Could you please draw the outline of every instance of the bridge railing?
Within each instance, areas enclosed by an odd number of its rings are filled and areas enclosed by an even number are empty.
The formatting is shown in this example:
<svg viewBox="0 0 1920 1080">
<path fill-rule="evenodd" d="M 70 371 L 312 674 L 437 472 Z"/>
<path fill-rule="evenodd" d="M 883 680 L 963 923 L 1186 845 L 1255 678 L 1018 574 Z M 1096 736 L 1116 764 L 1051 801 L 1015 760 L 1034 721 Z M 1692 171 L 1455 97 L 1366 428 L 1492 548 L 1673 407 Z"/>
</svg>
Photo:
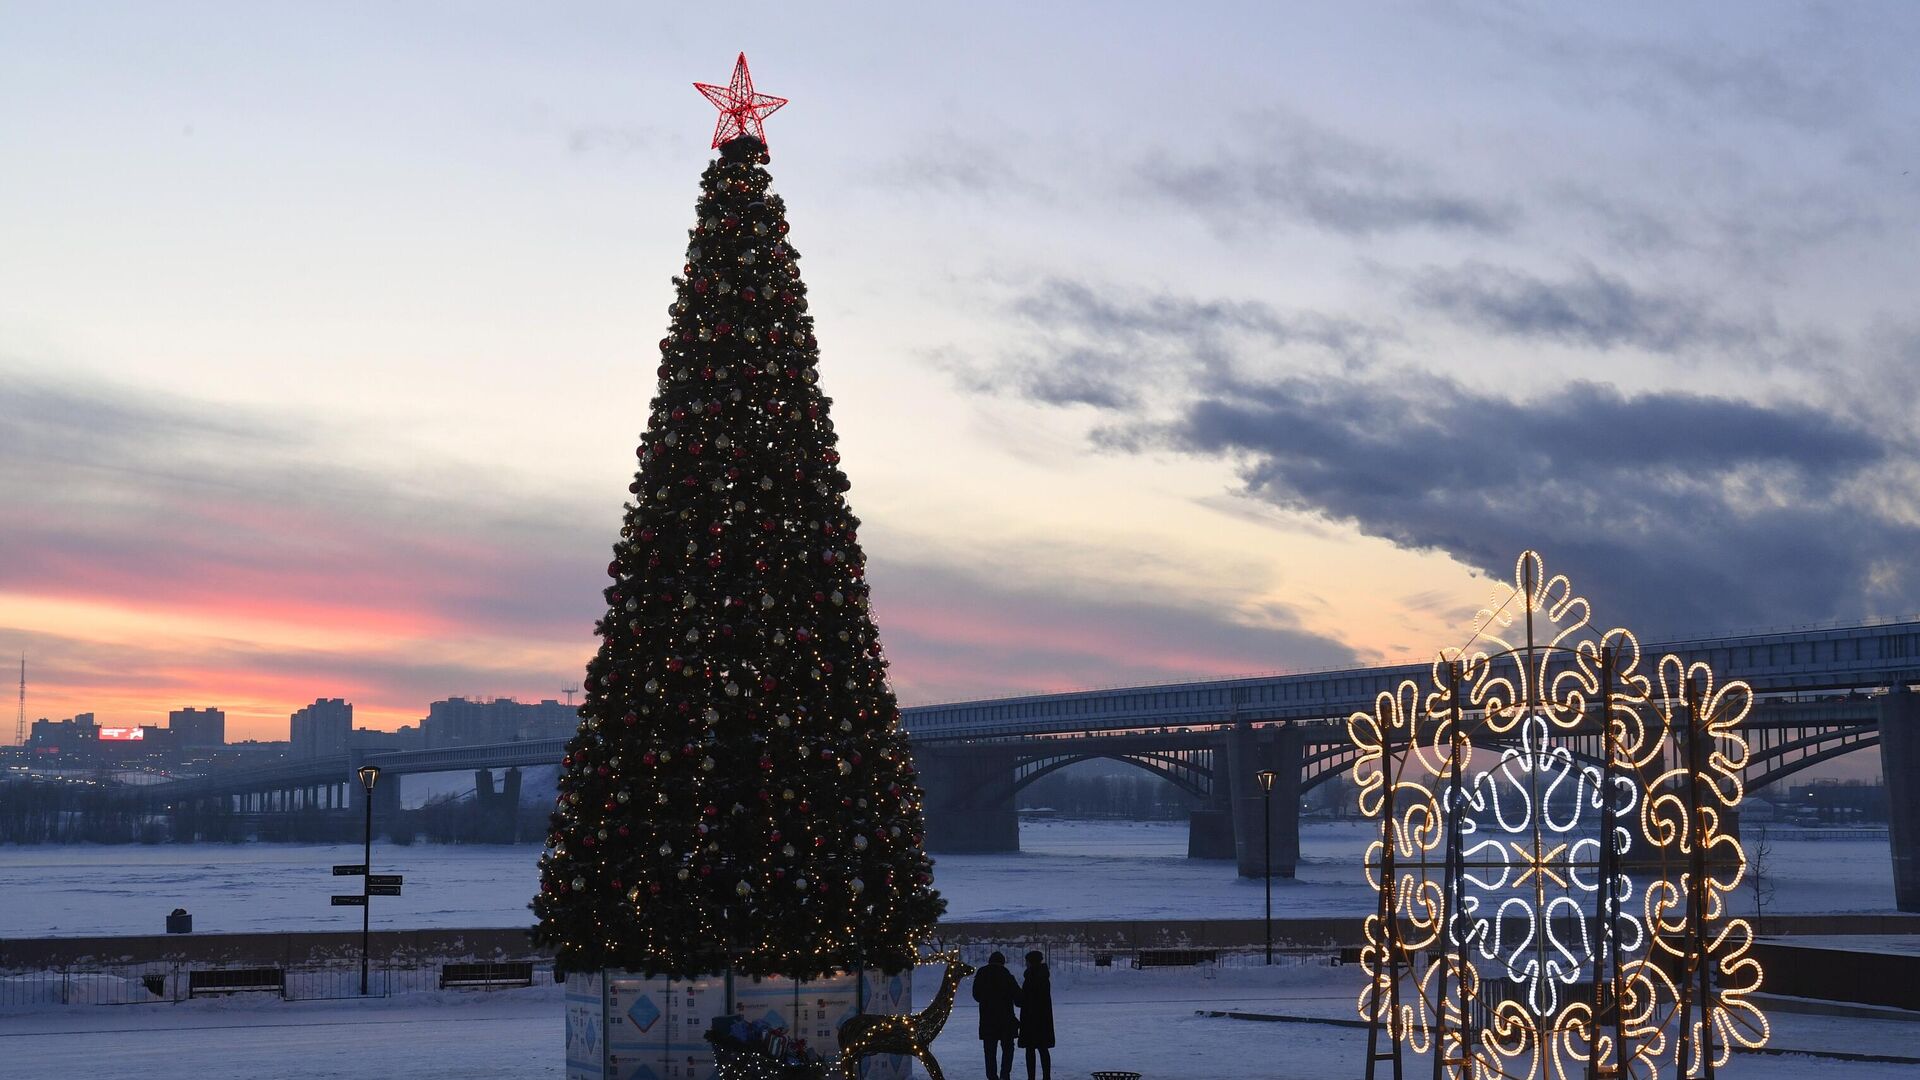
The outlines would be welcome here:
<svg viewBox="0 0 1920 1080">
<path fill-rule="evenodd" d="M 916 739 L 929 740 L 1147 728 L 1169 725 L 1221 724 L 1235 721 L 1334 720 L 1371 707 L 1379 693 L 1393 690 L 1404 678 L 1424 683 L 1430 667 L 1425 663 L 1374 668 L 1125 687 L 909 707 L 902 710 L 902 723 Z M 1642 655 L 1650 659 L 1671 651 L 1690 660 L 1707 660 L 1721 677 L 1745 679 L 1759 693 L 1806 692 L 1883 686 L 1920 681 L 1920 621 L 1647 644 Z"/>
</svg>

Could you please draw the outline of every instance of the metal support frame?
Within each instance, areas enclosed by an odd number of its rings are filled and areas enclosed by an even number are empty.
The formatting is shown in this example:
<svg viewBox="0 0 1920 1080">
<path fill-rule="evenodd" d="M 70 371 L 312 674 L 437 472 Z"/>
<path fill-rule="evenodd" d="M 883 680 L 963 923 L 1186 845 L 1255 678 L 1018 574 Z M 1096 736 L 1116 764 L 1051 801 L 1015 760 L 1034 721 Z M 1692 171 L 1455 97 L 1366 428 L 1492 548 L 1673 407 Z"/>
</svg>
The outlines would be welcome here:
<svg viewBox="0 0 1920 1080">
<path fill-rule="evenodd" d="M 1712 1013 L 1714 1003 L 1711 941 L 1706 928 L 1707 833 L 1700 782 L 1705 768 L 1710 717 L 1699 699 L 1699 691 L 1691 675 L 1682 682 L 1682 701 L 1685 724 L 1682 754 L 1688 774 L 1689 836 L 1687 916 L 1682 944 L 1684 961 L 1679 982 L 1680 1003 L 1679 1066 L 1682 1075 L 1688 1075 L 1688 1063 L 1695 1054 L 1703 1064 L 1698 1076 L 1711 1080 L 1716 1076 Z M 1694 1046 L 1695 1014 L 1698 1018 L 1698 1045 Z"/>
<path fill-rule="evenodd" d="M 1398 917 L 1393 907 L 1397 813 L 1394 799 L 1396 780 L 1393 769 L 1392 736 L 1385 734 L 1381 766 L 1383 775 L 1382 846 L 1378 911 L 1381 955 L 1375 957 L 1375 972 L 1384 970 L 1389 1004 L 1384 1032 L 1391 1045 L 1385 1052 L 1378 1048 L 1383 1026 L 1377 1002 L 1381 989 L 1376 973 L 1368 1024 L 1368 1053 L 1365 1072 L 1365 1080 L 1376 1080 L 1379 1061 L 1391 1061 L 1393 1080 L 1404 1080 L 1403 1033 L 1395 1029 L 1400 1017 L 1400 980 L 1404 950 Z"/>
<path fill-rule="evenodd" d="M 1621 870 L 1615 837 L 1618 826 L 1615 793 L 1618 748 L 1612 718 L 1615 655 L 1611 646 L 1602 646 L 1599 657 L 1599 703 L 1603 745 L 1602 770 L 1601 839 L 1599 854 L 1601 887 L 1596 896 L 1595 919 L 1605 945 L 1596 964 L 1593 981 L 1593 1034 L 1587 1072 L 1589 1080 L 1606 1080 L 1627 1075 L 1628 1059 L 1621 997 L 1623 979 L 1619 941 L 1619 909 L 1618 881 Z M 1614 1061 L 1611 1067 L 1604 1062 L 1600 1049 L 1601 1030 L 1611 1021 Z"/>
<path fill-rule="evenodd" d="M 1463 856 L 1459 809 L 1463 800 L 1461 784 L 1464 712 L 1460 696 L 1460 665 L 1456 659 L 1447 664 L 1448 690 L 1451 714 L 1451 729 L 1444 819 L 1446 832 L 1443 889 L 1444 915 L 1442 929 L 1444 948 L 1437 984 L 1432 1080 L 1442 1080 L 1450 1066 L 1458 1068 L 1453 1076 L 1467 1076 L 1473 1037 L 1473 1015 L 1464 982 L 1453 986 L 1463 965 L 1461 947 L 1455 932 L 1460 900 Z M 1453 992 L 1458 991 L 1459 1027 L 1451 1033 L 1459 1049 L 1449 1054 L 1447 1008 Z"/>
</svg>

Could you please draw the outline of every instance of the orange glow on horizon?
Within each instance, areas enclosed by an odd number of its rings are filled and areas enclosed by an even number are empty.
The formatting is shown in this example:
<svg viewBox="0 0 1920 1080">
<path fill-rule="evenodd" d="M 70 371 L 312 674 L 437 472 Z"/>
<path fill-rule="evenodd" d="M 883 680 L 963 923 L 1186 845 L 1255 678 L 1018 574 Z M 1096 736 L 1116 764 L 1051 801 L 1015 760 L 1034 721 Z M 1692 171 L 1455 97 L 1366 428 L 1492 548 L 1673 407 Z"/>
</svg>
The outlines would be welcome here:
<svg viewBox="0 0 1920 1080">
<path fill-rule="evenodd" d="M 62 719 L 91 712 L 101 724 L 165 726 L 169 711 L 187 707 L 216 707 L 226 712 L 228 741 L 287 739 L 290 713 L 318 698 L 343 698 L 354 704 L 354 726 L 387 731 L 420 723 L 431 700 L 455 696 L 517 696 L 521 701 L 560 697 L 561 686 L 575 685 L 592 647 L 583 640 L 563 641 L 453 633 L 440 619 L 389 619 L 376 612 L 363 623 L 347 617 L 305 623 L 310 607 L 233 604 L 218 615 L 207 610 L 176 612 L 154 607 L 133 608 L 61 597 L 0 594 L 16 637 L 28 653 L 27 719 Z M 501 679 L 501 670 L 552 671 L 554 675 Z M 453 670 L 475 673 L 467 677 L 411 673 L 409 664 L 431 672 Z M 422 632 L 397 633 L 403 625 Z"/>
</svg>

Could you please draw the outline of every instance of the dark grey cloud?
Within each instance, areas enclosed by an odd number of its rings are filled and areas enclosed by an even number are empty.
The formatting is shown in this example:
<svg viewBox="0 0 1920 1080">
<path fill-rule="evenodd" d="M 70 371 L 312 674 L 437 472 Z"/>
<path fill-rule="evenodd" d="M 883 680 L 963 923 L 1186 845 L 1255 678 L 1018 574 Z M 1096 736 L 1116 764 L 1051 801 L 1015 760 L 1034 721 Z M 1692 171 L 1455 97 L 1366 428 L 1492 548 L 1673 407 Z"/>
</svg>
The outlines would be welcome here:
<svg viewBox="0 0 1920 1080">
<path fill-rule="evenodd" d="M 1901 449 L 1884 438 L 1817 410 L 1676 393 L 1629 394 L 1583 382 L 1523 403 L 1473 391 L 1441 376 L 1408 374 L 1399 378 L 1286 379 L 1224 387 L 1197 397 L 1172 424 L 1119 426 L 1104 435 L 1105 444 L 1125 451 L 1160 446 L 1235 460 L 1249 494 L 1291 510 L 1320 514 L 1406 548 L 1439 551 L 1496 576 L 1506 573 L 1517 550 L 1534 546 L 1605 604 L 1606 618 L 1665 633 L 1920 609 L 1920 575 L 1909 555 L 1920 543 L 1920 523 L 1884 512 L 1858 494 Z"/>
<path fill-rule="evenodd" d="M 1554 278 L 1474 260 L 1454 267 L 1429 267 L 1404 274 L 1406 296 L 1417 305 L 1488 333 L 1595 349 L 1631 348 L 1672 355 L 1731 354 L 1752 363 L 1810 356 L 1816 343 L 1782 328 L 1769 311 L 1738 318 L 1723 314 L 1713 300 L 1683 289 L 1643 287 L 1588 264 Z"/>
<path fill-rule="evenodd" d="M 1045 203 L 1053 201 L 1055 189 L 1042 176 L 1056 182 L 1070 178 L 1059 175 L 1062 156 L 1054 154 L 1042 155 L 1032 152 L 1020 135 L 1000 135 L 993 141 L 958 132 L 949 131 L 922 141 L 916 148 L 876 165 L 871 175 L 881 183 L 901 190 L 940 195 L 967 195 L 986 198 L 1021 197 Z M 1043 171 L 1033 166 L 1036 161 L 1047 160 L 1048 168 Z M 1076 160 L 1071 154 L 1064 159 Z"/>
<path fill-rule="evenodd" d="M 1503 201 L 1454 189 L 1421 164 L 1285 112 L 1269 112 L 1245 119 L 1234 143 L 1203 154 L 1157 154 L 1138 163 L 1133 173 L 1143 190 L 1201 216 L 1225 233 L 1259 232 L 1276 219 L 1301 222 L 1342 236 L 1361 237 L 1410 229 L 1484 235 L 1504 234 L 1515 226 L 1519 211 Z"/>
<path fill-rule="evenodd" d="M 1596 9 L 1599 18 L 1584 24 L 1564 11 L 1449 4 L 1423 7 L 1422 13 L 1452 29 L 1471 28 L 1506 51 L 1489 73 L 1512 78 L 1517 92 L 1553 94 L 1588 109 L 1598 102 L 1618 102 L 1654 119 L 1697 130 L 1755 119 L 1807 132 L 1833 133 L 1872 97 L 1871 77 L 1876 66 L 1863 45 L 1878 37 L 1905 36 L 1904 27 L 1874 26 L 1877 13 L 1813 5 L 1738 9 L 1738 18 L 1695 8 L 1674 9 L 1668 19 L 1621 19 L 1612 10 Z M 1888 59 L 1902 64 L 1906 57 L 1896 48 Z"/>
<path fill-rule="evenodd" d="M 597 154 L 625 156 L 656 151 L 663 145 L 662 130 L 649 126 L 606 124 L 588 124 L 570 127 L 564 132 L 569 153 L 582 156 Z"/>
<path fill-rule="evenodd" d="M 1019 136 L 1002 136 L 995 142 L 950 132 L 877 166 L 872 173 L 881 183 L 900 190 L 999 198 L 1023 198 L 1045 205 L 1114 206 L 1087 193 L 1170 205 L 1198 216 L 1223 234 L 1265 233 L 1279 222 L 1302 224 L 1352 238 L 1417 229 L 1478 235 L 1504 235 L 1517 223 L 1519 211 L 1512 203 L 1454 189 L 1423 164 L 1278 109 L 1241 115 L 1232 141 L 1208 147 L 1179 146 L 1132 154 L 1103 147 L 1034 146 Z"/>
<path fill-rule="evenodd" d="M 1579 88 L 1587 101 L 1602 98 L 1617 100 L 1652 116 L 1703 127 L 1732 117 L 1757 119 L 1808 132 L 1832 132 L 1861 106 L 1864 88 L 1842 68 L 1846 53 L 1831 39 L 1829 19 L 1815 18 L 1794 29 L 1793 48 L 1761 49 L 1734 43 L 1711 32 L 1688 33 L 1683 41 L 1609 37 L 1599 33 L 1572 35 L 1557 33 L 1527 34 L 1516 42 L 1536 62 L 1544 61 L 1559 76 L 1561 85 Z M 1827 48 L 1811 47 L 1814 39 L 1826 39 Z"/>
<path fill-rule="evenodd" d="M 1668 195 L 1658 201 L 1577 180 L 1548 185 L 1539 195 L 1543 216 L 1566 221 L 1584 251 L 1596 248 L 1639 260 L 1674 256 L 1702 259 L 1720 276 L 1769 285 L 1791 273 L 1801 259 L 1884 233 L 1890 226 L 1888 213 L 1866 197 L 1837 198 L 1830 184 L 1791 181 L 1781 186 L 1753 187 L 1758 170 L 1732 180 L 1703 180 L 1682 200 Z"/>
<path fill-rule="evenodd" d="M 1252 349 L 1267 357 L 1307 356 L 1350 368 L 1364 367 L 1392 331 L 1337 316 L 1308 311 L 1290 311 L 1259 300 L 1201 300 L 1173 293 L 1099 288 L 1084 282 L 1055 277 L 1018 285 L 1003 309 L 1027 333 L 1027 342 L 982 365 L 948 355 L 941 360 L 970 390 L 1010 394 L 1056 405 L 1082 404 L 1112 411 L 1141 408 L 1150 396 L 1190 383 L 1229 377 L 1235 358 Z"/>
</svg>

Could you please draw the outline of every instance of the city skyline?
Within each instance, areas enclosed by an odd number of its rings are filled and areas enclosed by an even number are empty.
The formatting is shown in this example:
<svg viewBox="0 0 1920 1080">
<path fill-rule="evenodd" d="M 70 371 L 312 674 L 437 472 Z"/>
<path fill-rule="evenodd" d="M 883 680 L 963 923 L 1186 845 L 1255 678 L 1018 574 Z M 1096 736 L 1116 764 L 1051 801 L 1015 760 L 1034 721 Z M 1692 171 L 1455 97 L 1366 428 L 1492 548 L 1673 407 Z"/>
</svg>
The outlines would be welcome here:
<svg viewBox="0 0 1920 1080">
<path fill-rule="evenodd" d="M 802 252 L 882 635 L 904 703 L 1408 659 L 1449 644 L 1520 548 L 1538 547 L 1585 582 L 1605 619 L 1658 636 L 1917 612 L 1919 337 L 1903 284 L 1914 279 L 1920 19 L 1894 5 L 1533 14 L 1475 5 L 1392 5 L 1360 11 L 1221 6 L 1178 19 L 1148 9 L 890 13 L 837 23 L 772 5 L 719 31 L 692 14 L 582 5 L 563 20 L 489 4 L 444 13 L 344 7 L 288 13 L 208 3 L 158 10 L 43 8 L 0 44 L 0 97 L 36 106 L 0 112 L 0 508 L 0 655 L 30 654 L 28 715 L 156 722 L 183 703 L 224 707 L 232 740 L 266 737 L 307 701 L 345 697 L 370 728 L 419 722 L 420 703 L 481 690 L 539 701 L 578 683 L 654 377 L 650 358 L 681 261 L 713 115 L 690 84 L 720 81 L 744 48 L 762 89 L 794 102 L 768 121 L 773 173 Z"/>
</svg>

